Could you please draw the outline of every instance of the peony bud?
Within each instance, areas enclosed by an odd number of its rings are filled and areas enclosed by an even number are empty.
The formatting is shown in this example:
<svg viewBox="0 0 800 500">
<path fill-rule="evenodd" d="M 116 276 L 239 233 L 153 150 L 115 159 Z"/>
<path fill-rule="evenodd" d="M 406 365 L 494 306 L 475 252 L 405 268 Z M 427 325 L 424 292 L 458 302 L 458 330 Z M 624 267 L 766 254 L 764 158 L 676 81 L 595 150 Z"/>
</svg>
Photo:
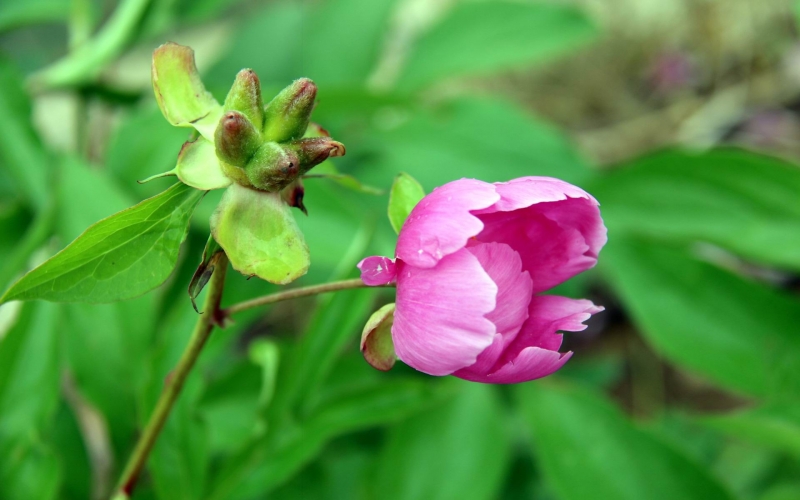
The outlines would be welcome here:
<svg viewBox="0 0 800 500">
<path fill-rule="evenodd" d="M 228 111 L 222 117 L 215 133 L 215 147 L 218 158 L 228 164 L 240 167 L 244 167 L 257 151 L 260 143 L 260 135 L 258 131 L 245 115 L 237 111 Z"/>
<path fill-rule="evenodd" d="M 317 87 L 310 79 L 302 78 L 297 80 L 280 92 L 268 105 L 265 112 L 264 136 L 267 141 L 283 142 L 300 138 L 305 134 L 315 102 Z"/>
<path fill-rule="evenodd" d="M 491 184 L 472 179 L 461 179 L 439 187 L 416 204 L 400 230 L 394 260 L 383 257 L 367 257 L 359 265 L 365 285 L 383 285 L 396 281 L 397 293 L 391 336 L 397 357 L 417 370 L 433 375 L 452 375 L 468 380 L 486 383 L 518 383 L 543 377 L 557 371 L 573 354 L 559 352 L 562 336 L 558 331 L 580 331 L 586 328 L 583 322 L 604 309 L 588 301 L 541 293 L 594 266 L 607 237 L 596 199 L 583 190 L 560 180 L 546 177 L 524 177 L 507 182 Z"/>
<path fill-rule="evenodd" d="M 237 75 L 233 85 L 230 90 L 223 105 L 224 111 L 237 111 L 245 115 L 258 130 L 263 129 L 264 117 L 264 105 L 261 92 L 260 80 L 252 69 L 243 69 Z"/>
</svg>

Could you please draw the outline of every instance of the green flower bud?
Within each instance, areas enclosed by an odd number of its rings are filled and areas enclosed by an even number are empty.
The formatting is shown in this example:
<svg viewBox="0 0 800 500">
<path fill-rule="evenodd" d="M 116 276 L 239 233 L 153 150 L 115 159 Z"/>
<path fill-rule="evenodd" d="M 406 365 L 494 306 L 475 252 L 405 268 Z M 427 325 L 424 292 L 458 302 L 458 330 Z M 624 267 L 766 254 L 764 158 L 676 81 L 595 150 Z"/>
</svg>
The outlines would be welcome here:
<svg viewBox="0 0 800 500">
<path fill-rule="evenodd" d="M 247 117 L 258 130 L 262 129 L 264 121 L 264 104 L 262 98 L 260 82 L 255 72 L 251 69 L 243 69 L 237 75 L 233 85 L 230 90 L 223 105 L 224 111 L 238 111 Z"/>
<path fill-rule="evenodd" d="M 260 134 L 248 118 L 239 111 L 228 111 L 222 116 L 215 132 L 215 147 L 218 158 L 224 162 L 234 166 L 243 167 L 249 162 L 258 149 L 261 142 Z"/>
<path fill-rule="evenodd" d="M 300 161 L 296 153 L 283 145 L 273 142 L 265 142 L 258 150 L 246 167 L 247 178 L 255 188 L 263 191 L 276 192 L 281 190 L 293 182 L 302 174 Z"/>
<path fill-rule="evenodd" d="M 297 80 L 280 92 L 268 105 L 265 112 L 264 136 L 267 141 L 283 142 L 300 138 L 305 134 L 316 99 L 317 87 L 310 79 L 302 78 Z"/>
</svg>

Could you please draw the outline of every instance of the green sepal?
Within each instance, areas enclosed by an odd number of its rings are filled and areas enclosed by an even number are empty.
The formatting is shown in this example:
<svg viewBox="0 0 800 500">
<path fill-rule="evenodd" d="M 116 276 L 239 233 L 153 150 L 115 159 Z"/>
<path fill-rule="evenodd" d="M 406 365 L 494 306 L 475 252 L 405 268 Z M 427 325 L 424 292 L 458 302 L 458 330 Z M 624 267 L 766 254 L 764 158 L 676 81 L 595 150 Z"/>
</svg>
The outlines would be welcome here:
<svg viewBox="0 0 800 500">
<path fill-rule="evenodd" d="M 264 106 L 259 79 L 253 70 L 249 69 L 243 69 L 238 73 L 234 82 L 224 102 L 223 107 L 224 111 L 237 111 L 246 116 L 259 131 L 263 128 L 264 120 Z"/>
<path fill-rule="evenodd" d="M 230 185 L 232 181 L 223 172 L 219 161 L 216 155 L 214 145 L 204 138 L 200 137 L 195 142 L 186 142 L 180 151 L 174 172 L 182 182 L 197 189 L 205 191 L 224 188 Z"/>
<path fill-rule="evenodd" d="M 194 51 L 190 48 L 170 42 L 159 47 L 153 52 L 152 69 L 152 82 L 157 102 L 164 116 L 172 125 L 182 127 L 193 127 L 207 139 L 213 141 L 215 129 L 222 114 L 222 108 L 212 95 L 206 90 L 201 80 L 195 64 Z"/>
<path fill-rule="evenodd" d="M 314 106 L 317 92 L 317 87 L 310 79 L 302 78 L 295 81 L 284 89 L 270 101 L 265 111 L 264 138 L 269 141 L 282 142 L 301 138 L 306 132 Z"/>
<path fill-rule="evenodd" d="M 400 231 L 405 221 L 414 207 L 425 195 L 424 189 L 414 178 L 405 173 L 400 173 L 395 179 L 392 185 L 390 193 L 388 209 L 388 216 L 393 229 L 399 234 Z"/>
<path fill-rule="evenodd" d="M 247 276 L 257 276 L 272 283 L 285 284 L 293 281 L 306 273 L 310 264 L 308 248 L 288 205 L 282 200 L 279 192 L 271 193 L 250 189 L 234 183 L 226 191 L 211 219 L 211 229 L 213 237 L 225 251 L 234 269 Z"/>
<path fill-rule="evenodd" d="M 198 137 L 193 141 L 188 141 L 183 145 L 179 154 L 176 167 L 169 171 L 154 175 L 136 182 L 143 184 L 162 177 L 177 176 L 181 182 L 199 190 L 205 191 L 224 188 L 230 185 L 232 181 L 223 171 L 223 166 L 216 156 L 214 145 L 202 137 Z"/>
<path fill-rule="evenodd" d="M 361 350 L 366 361 L 375 368 L 382 371 L 387 371 L 392 368 L 395 363 L 397 358 L 395 352 L 391 332 L 393 322 L 395 307 L 393 302 L 382 307 L 371 315 L 362 332 L 361 341 Z"/>
<path fill-rule="evenodd" d="M 221 246 L 215 241 L 212 235 L 209 235 L 202 257 L 202 261 L 196 270 L 192 278 L 188 287 L 188 293 L 190 297 L 192 305 L 196 312 L 203 314 L 197 309 L 196 299 L 210 279 L 220 258 L 224 253 Z"/>
</svg>

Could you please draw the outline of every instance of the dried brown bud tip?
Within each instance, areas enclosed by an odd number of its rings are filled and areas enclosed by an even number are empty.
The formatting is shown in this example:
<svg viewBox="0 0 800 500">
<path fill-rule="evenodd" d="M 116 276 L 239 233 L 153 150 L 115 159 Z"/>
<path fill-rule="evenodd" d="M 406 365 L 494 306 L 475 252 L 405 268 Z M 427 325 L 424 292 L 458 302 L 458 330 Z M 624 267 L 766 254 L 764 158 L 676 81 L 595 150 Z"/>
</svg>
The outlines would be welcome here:
<svg viewBox="0 0 800 500">
<path fill-rule="evenodd" d="M 344 156 L 346 150 L 343 144 L 328 137 L 319 137 L 317 138 L 307 138 L 294 141 L 288 144 L 288 147 L 295 151 L 300 160 L 302 173 L 306 172 L 315 166 L 332 157 Z"/>
</svg>

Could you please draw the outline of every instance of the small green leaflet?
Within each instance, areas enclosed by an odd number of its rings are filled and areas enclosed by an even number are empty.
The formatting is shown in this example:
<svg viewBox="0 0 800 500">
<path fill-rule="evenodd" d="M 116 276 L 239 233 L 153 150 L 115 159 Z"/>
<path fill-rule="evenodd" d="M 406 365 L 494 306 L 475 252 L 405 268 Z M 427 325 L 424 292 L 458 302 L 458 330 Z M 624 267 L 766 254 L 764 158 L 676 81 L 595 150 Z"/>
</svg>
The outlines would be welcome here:
<svg viewBox="0 0 800 500">
<path fill-rule="evenodd" d="M 25 300 L 40 299 L 58 302 L 106 303 L 136 297 L 158 286 L 166 280 L 176 264 L 180 246 L 187 234 L 187 227 L 191 214 L 204 193 L 179 182 L 160 194 L 94 224 L 63 250 L 41 265 L 27 274 L 8 290 L 0 300 L 0 304 L 13 300 Z"/>
<path fill-rule="evenodd" d="M 405 173 L 400 173 L 395 179 L 391 188 L 388 210 L 388 215 L 392 226 L 398 234 L 405 221 L 412 210 L 416 205 L 425 195 L 423 188 L 414 178 Z"/>
</svg>

